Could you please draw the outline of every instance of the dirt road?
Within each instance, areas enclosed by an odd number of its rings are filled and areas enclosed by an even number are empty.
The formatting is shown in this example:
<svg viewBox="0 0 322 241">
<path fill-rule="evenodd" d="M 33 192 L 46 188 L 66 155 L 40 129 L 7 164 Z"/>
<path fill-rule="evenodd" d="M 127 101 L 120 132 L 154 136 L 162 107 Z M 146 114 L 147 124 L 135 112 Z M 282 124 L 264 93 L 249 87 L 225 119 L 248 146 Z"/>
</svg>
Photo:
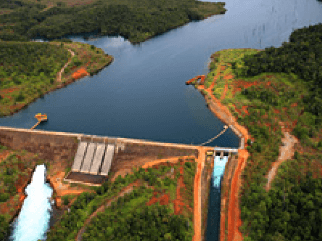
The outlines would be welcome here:
<svg viewBox="0 0 322 241">
<path fill-rule="evenodd" d="M 61 82 L 61 76 L 65 69 L 70 63 L 75 54 L 72 50 L 68 49 L 67 49 L 71 54 L 72 55 L 70 59 L 68 61 L 58 73 L 57 76 L 56 80 L 57 82 Z"/>
<path fill-rule="evenodd" d="M 284 132 L 284 136 L 282 139 L 282 144 L 280 147 L 279 153 L 280 153 L 277 161 L 273 163 L 271 168 L 267 176 L 268 180 L 266 187 L 265 188 L 267 192 L 271 187 L 271 184 L 277 172 L 279 166 L 285 161 L 292 158 L 294 154 L 294 147 L 295 143 L 298 143 L 298 141 L 296 137 L 292 135 L 288 132 Z"/>
</svg>

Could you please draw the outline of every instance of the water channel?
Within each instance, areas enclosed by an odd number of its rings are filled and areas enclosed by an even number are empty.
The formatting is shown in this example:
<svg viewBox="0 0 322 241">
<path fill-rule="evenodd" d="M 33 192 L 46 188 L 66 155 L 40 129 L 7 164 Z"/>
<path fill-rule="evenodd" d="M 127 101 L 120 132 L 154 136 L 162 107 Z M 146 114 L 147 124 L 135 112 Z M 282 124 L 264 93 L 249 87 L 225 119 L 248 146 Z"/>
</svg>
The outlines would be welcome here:
<svg viewBox="0 0 322 241">
<path fill-rule="evenodd" d="M 120 37 L 104 37 L 85 40 L 79 36 L 70 36 L 71 40 L 89 43 L 101 48 L 107 53 L 115 56 L 115 61 L 96 76 L 83 78 L 65 88 L 53 92 L 36 101 L 27 108 L 12 116 L 0 119 L 0 125 L 24 128 L 29 128 L 35 124 L 34 115 L 39 112 L 47 113 L 49 119 L 47 123 L 40 125 L 37 129 L 72 132 L 98 135 L 145 139 L 156 141 L 199 144 L 214 136 L 222 130 L 224 124 L 212 115 L 206 106 L 203 97 L 191 86 L 186 86 L 185 81 L 197 75 L 206 74 L 210 55 L 218 50 L 232 48 L 252 48 L 261 49 L 271 46 L 279 47 L 283 42 L 288 41 L 289 36 L 294 29 L 300 28 L 322 22 L 322 3 L 315 0 L 225 0 L 227 11 L 225 15 L 211 17 L 205 20 L 193 22 L 147 41 L 138 45 L 134 45 Z M 209 145 L 214 146 L 237 147 L 239 140 L 230 130 Z M 221 188 L 212 187 L 210 196 L 219 198 L 218 192 Z M 207 241 L 218 240 L 216 232 L 207 237 Z"/>
</svg>

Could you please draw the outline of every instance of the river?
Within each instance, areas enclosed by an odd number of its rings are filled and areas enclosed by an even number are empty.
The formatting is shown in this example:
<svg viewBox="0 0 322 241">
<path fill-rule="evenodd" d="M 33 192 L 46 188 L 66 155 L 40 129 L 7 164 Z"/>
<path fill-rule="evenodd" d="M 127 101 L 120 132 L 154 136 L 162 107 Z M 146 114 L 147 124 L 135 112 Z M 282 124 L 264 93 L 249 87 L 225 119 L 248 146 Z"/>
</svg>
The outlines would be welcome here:
<svg viewBox="0 0 322 241">
<path fill-rule="evenodd" d="M 70 36 L 71 40 L 89 43 L 101 48 L 107 53 L 115 56 L 115 61 L 96 76 L 84 78 L 64 88 L 53 92 L 36 101 L 27 108 L 12 116 L 0 119 L 0 125 L 24 128 L 31 128 L 35 123 L 34 115 L 39 112 L 48 114 L 49 122 L 40 125 L 37 129 L 82 133 L 88 134 L 143 139 L 166 142 L 193 144 L 199 144 L 214 136 L 223 129 L 223 123 L 213 116 L 206 106 L 203 96 L 191 86 L 186 86 L 185 81 L 197 75 L 206 74 L 211 54 L 221 49 L 236 48 L 252 48 L 261 49 L 272 46 L 279 47 L 283 42 L 288 41 L 289 36 L 294 29 L 300 28 L 322 22 L 322 3 L 315 0 L 225 0 L 227 11 L 225 15 L 211 17 L 202 21 L 195 21 L 156 37 L 138 45 L 134 45 L 120 37 L 103 37 L 85 41 L 81 36 Z M 230 129 L 226 133 L 209 145 L 213 146 L 238 147 L 238 139 Z M 213 234 L 207 240 L 218 240 L 218 235 Z M 211 195 L 216 191 L 213 187 Z"/>
</svg>

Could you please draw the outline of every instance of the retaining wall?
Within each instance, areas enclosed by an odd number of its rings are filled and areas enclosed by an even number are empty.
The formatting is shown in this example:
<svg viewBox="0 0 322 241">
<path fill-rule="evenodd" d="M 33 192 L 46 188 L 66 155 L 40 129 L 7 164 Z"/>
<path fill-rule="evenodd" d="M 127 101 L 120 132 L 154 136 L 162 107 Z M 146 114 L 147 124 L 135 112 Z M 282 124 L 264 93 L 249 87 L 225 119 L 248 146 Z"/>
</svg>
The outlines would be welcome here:
<svg viewBox="0 0 322 241">
<path fill-rule="evenodd" d="M 75 134 L 59 132 L 52 132 L 23 129 L 14 128 L 0 127 L 0 144 L 16 150 L 26 150 L 33 153 L 37 153 L 39 157 L 48 161 L 70 160 L 74 158 L 77 148 L 77 135 Z"/>
<path fill-rule="evenodd" d="M 13 149 L 24 150 L 39 154 L 39 157 L 51 161 L 58 161 L 62 159 L 73 159 L 77 150 L 78 142 L 82 140 L 83 141 L 107 143 L 112 143 L 116 145 L 116 153 L 121 151 L 125 154 L 140 153 L 140 155 L 165 157 L 176 156 L 193 155 L 198 159 L 198 153 L 197 146 L 187 145 L 183 144 L 165 143 L 156 142 L 144 140 L 110 137 L 105 137 L 93 135 L 87 135 L 76 133 L 56 132 L 6 127 L 0 127 L 0 144 L 9 147 Z"/>
</svg>

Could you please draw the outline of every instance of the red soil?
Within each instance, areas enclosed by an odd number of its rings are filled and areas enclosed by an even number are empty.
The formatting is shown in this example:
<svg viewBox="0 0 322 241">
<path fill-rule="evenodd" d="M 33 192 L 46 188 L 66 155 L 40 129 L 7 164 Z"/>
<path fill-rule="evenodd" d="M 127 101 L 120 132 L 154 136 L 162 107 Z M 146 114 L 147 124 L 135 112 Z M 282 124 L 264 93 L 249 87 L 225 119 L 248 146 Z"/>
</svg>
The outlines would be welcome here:
<svg viewBox="0 0 322 241">
<path fill-rule="evenodd" d="M 169 194 L 165 194 L 160 198 L 159 202 L 160 200 L 160 205 L 168 205 L 169 201 Z"/>
<path fill-rule="evenodd" d="M 225 69 L 225 66 L 221 66 L 220 69 L 222 71 L 226 70 Z"/>
<path fill-rule="evenodd" d="M 252 86 L 260 85 L 264 83 L 262 83 L 257 81 L 253 82 L 249 82 L 245 81 L 238 79 L 240 80 L 235 81 L 234 83 L 233 96 L 234 96 L 236 92 L 240 92 L 242 89 L 246 89 Z M 263 84 L 268 87 L 269 85 L 270 87 L 271 82 L 267 82 Z"/>
<path fill-rule="evenodd" d="M 297 107 L 298 105 L 298 103 L 295 103 L 291 104 L 291 107 Z"/>
<path fill-rule="evenodd" d="M 205 79 L 205 75 L 200 75 L 198 76 L 197 76 L 187 81 L 186 80 L 186 84 L 190 84 L 195 81 L 197 80 L 197 82 L 200 78 L 200 80 L 199 84 L 204 84 Z"/>
<path fill-rule="evenodd" d="M 9 88 L 7 89 L 2 89 L 0 92 L 2 94 L 6 94 L 11 93 L 17 90 L 19 90 L 19 88 Z"/>
<path fill-rule="evenodd" d="M 180 169 L 180 174 L 181 174 L 179 178 L 178 178 L 176 194 L 176 200 L 173 201 L 174 207 L 174 214 L 177 215 L 181 214 L 182 211 L 182 207 L 186 205 L 182 202 L 182 198 L 180 194 L 180 189 L 184 187 L 183 178 L 183 166 L 181 166 Z"/>
<path fill-rule="evenodd" d="M 89 74 L 86 70 L 85 68 L 80 68 L 80 69 L 73 73 L 72 75 L 73 79 L 77 79 L 81 78 L 85 76 L 88 76 Z"/>
<path fill-rule="evenodd" d="M 248 108 L 248 106 L 243 106 L 242 109 L 247 115 L 249 115 Z"/>
<path fill-rule="evenodd" d="M 158 203 L 158 198 L 154 197 L 157 195 L 157 191 L 156 193 L 155 191 L 152 197 L 148 202 L 148 203 L 145 204 L 148 206 L 155 204 L 157 201 Z"/>
<path fill-rule="evenodd" d="M 243 170 L 246 163 L 246 161 L 248 157 L 248 152 L 245 150 L 238 150 L 238 166 L 236 170 L 232 179 L 230 194 L 230 198 L 228 208 L 228 241 L 243 240 L 242 235 L 239 229 L 241 227 L 242 223 L 240 215 L 239 200 L 239 195 L 238 197 L 240 187 L 241 185 L 241 180 L 240 175 Z"/>
<path fill-rule="evenodd" d="M 226 80 L 229 80 L 234 78 L 234 76 L 232 75 L 227 75 L 223 78 Z"/>
<path fill-rule="evenodd" d="M 278 110 L 274 109 L 274 111 L 273 109 L 274 113 L 279 114 L 281 112 Z"/>
<path fill-rule="evenodd" d="M 158 194 L 155 190 L 152 197 L 146 204 L 148 206 L 150 206 L 158 202 L 161 204 L 159 205 L 168 205 L 169 201 L 169 194 L 163 194 L 160 198 L 156 197 Z"/>
<path fill-rule="evenodd" d="M 224 99 L 228 89 L 228 85 L 226 82 L 224 90 L 222 94 L 221 99 L 222 101 Z"/>
</svg>

